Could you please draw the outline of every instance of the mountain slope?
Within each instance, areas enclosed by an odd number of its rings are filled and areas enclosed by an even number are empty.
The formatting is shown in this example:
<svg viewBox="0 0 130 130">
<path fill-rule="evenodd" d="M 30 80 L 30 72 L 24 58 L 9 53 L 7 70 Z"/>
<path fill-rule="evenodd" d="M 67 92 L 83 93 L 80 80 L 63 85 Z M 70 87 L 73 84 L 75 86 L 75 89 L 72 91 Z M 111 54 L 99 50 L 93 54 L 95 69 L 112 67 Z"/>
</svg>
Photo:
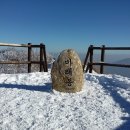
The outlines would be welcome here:
<svg viewBox="0 0 130 130">
<path fill-rule="evenodd" d="M 110 74 L 118 74 L 123 76 L 130 77 L 130 68 L 118 67 L 105 67 L 105 73 Z M 123 64 L 130 65 L 130 58 L 127 58 L 120 60 L 114 63 L 117 64 Z"/>
</svg>

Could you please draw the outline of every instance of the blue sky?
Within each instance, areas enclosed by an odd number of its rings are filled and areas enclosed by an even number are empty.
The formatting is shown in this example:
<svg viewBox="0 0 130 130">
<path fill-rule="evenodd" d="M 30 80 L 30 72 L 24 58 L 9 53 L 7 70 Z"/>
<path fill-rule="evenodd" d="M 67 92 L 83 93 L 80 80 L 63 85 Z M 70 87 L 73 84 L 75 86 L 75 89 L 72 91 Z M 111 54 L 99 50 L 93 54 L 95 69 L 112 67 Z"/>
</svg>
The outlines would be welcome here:
<svg viewBox="0 0 130 130">
<path fill-rule="evenodd" d="M 94 44 L 95 46 L 99 46 L 103 44 L 107 46 L 130 46 L 130 0 L 0 0 L 0 42 L 15 43 L 26 43 L 30 42 L 34 44 L 38 44 L 44 42 L 48 51 L 61 51 L 67 48 L 72 48 L 79 52 L 86 52 L 87 48 L 90 44 Z"/>
</svg>

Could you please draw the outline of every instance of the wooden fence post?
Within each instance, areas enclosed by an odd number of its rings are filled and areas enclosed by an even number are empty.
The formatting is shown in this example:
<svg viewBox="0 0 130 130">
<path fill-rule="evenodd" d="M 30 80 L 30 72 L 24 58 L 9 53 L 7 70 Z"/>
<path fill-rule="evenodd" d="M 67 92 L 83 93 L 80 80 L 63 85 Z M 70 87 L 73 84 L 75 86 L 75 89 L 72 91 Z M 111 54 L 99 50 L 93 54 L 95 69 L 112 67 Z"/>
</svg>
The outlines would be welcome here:
<svg viewBox="0 0 130 130">
<path fill-rule="evenodd" d="M 90 64 L 89 61 L 85 71 L 87 74 L 87 70 L 88 71 L 90 67 Z"/>
<path fill-rule="evenodd" d="M 90 62 L 89 69 L 89 73 L 92 73 L 93 67 L 92 62 L 93 64 L 93 45 L 90 45 Z"/>
<path fill-rule="evenodd" d="M 104 62 L 105 50 L 105 45 L 102 45 L 101 52 L 101 62 Z M 104 68 L 104 66 L 102 64 L 100 67 L 100 73 L 103 74 Z"/>
<path fill-rule="evenodd" d="M 44 58 L 44 64 L 45 68 L 44 71 L 47 72 L 48 72 L 48 67 L 46 54 L 46 49 L 44 44 L 43 48 Z"/>
<path fill-rule="evenodd" d="M 90 52 L 90 46 L 87 51 L 87 52 L 84 62 L 83 67 L 83 71 L 84 73 L 85 66 L 87 62 Z"/>
<path fill-rule="evenodd" d="M 28 43 L 28 61 L 29 63 L 30 62 L 29 64 L 28 62 L 28 72 L 29 74 L 31 72 L 31 54 L 32 48 L 31 47 L 31 43 Z"/>
<path fill-rule="evenodd" d="M 44 67 L 45 69 L 43 58 L 43 46 L 44 46 L 41 42 L 40 47 L 40 72 L 44 71 L 43 70 Z"/>
</svg>

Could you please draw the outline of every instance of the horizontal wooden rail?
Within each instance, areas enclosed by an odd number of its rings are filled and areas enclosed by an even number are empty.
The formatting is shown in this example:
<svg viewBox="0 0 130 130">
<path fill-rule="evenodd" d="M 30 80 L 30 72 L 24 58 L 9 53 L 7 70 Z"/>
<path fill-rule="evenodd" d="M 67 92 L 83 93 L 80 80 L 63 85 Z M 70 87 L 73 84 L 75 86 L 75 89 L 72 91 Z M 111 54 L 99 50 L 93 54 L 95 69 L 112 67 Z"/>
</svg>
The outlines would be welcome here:
<svg viewBox="0 0 130 130">
<path fill-rule="evenodd" d="M 124 64 L 115 64 L 111 63 L 99 62 L 95 62 L 91 63 L 88 63 L 92 65 L 97 65 L 110 66 L 119 67 L 123 67 L 130 68 L 130 65 Z"/>
<path fill-rule="evenodd" d="M 37 48 L 41 47 L 41 45 L 31 45 L 31 47 Z M 44 43 L 42 46 L 45 47 Z"/>
<path fill-rule="evenodd" d="M 0 43 L 0 46 L 5 46 L 18 47 L 29 47 L 29 45 L 25 44 L 14 44 L 4 43 Z"/>
<path fill-rule="evenodd" d="M 32 62 L 25 61 L 21 62 L 23 61 L 18 62 L 20 61 L 0 61 L 0 64 L 28 64 Z"/>
<path fill-rule="evenodd" d="M 0 61 L 0 64 L 31 64 L 29 63 L 34 64 L 44 64 L 44 61 L 41 62 L 37 61 L 29 61 L 31 62 L 27 61 Z"/>
<path fill-rule="evenodd" d="M 105 50 L 130 50 L 130 47 L 104 47 Z M 93 49 L 97 50 L 101 50 L 103 48 L 101 47 L 93 47 Z"/>
<path fill-rule="evenodd" d="M 83 67 L 83 72 L 85 68 L 86 67 L 86 71 L 84 72 L 87 72 L 89 70 L 90 73 L 92 73 L 93 67 L 93 65 L 100 65 L 100 73 L 102 74 L 104 70 L 104 66 L 108 66 L 119 67 L 123 67 L 130 68 L 130 65 L 128 64 L 121 64 L 107 63 L 103 62 L 105 61 L 105 50 L 130 50 L 130 47 L 107 47 L 104 45 L 103 45 L 100 47 L 95 47 L 92 45 L 91 44 L 86 55 Z M 100 50 L 101 52 L 100 62 L 93 62 L 93 51 L 95 50 Z M 89 63 L 88 61 L 89 58 Z M 87 68 L 86 66 L 87 65 Z"/>
<path fill-rule="evenodd" d="M 14 44 L 4 43 L 0 43 L 0 46 L 4 46 L 17 47 L 30 47 L 39 48 L 41 46 L 39 45 L 26 44 Z M 44 43 L 43 46 L 45 46 Z"/>
<path fill-rule="evenodd" d="M 108 50 L 130 50 L 130 47 L 106 47 L 103 49 Z"/>
<path fill-rule="evenodd" d="M 47 64 L 46 51 L 45 45 L 42 43 L 39 45 L 32 45 L 31 43 L 25 44 L 16 44 L 4 43 L 0 43 L 0 46 L 4 46 L 19 47 L 24 47 L 28 48 L 28 61 L 19 61 L 15 60 L 11 61 L 0 61 L 0 64 L 27 64 L 28 66 L 28 73 L 32 72 L 31 71 L 31 64 L 39 64 L 40 66 L 40 71 L 41 73 L 44 69 L 44 72 L 47 72 L 48 70 Z M 32 61 L 32 48 L 39 48 L 40 50 L 40 60 L 38 61 Z"/>
</svg>

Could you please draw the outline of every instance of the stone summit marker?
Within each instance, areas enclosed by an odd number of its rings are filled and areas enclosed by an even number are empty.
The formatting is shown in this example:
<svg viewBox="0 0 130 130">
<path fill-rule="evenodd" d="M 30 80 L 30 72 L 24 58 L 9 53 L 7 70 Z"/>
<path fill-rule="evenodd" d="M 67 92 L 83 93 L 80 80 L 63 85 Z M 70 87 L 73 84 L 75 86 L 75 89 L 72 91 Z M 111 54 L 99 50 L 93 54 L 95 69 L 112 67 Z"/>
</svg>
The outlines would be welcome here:
<svg viewBox="0 0 130 130">
<path fill-rule="evenodd" d="M 55 62 L 54 62 L 52 67 L 51 74 L 53 89 L 54 89 L 61 92 L 73 93 L 78 92 L 82 90 L 83 82 L 83 71 L 81 62 L 79 57 L 75 51 L 71 49 L 67 49 L 67 50 L 62 51 Z"/>
</svg>

